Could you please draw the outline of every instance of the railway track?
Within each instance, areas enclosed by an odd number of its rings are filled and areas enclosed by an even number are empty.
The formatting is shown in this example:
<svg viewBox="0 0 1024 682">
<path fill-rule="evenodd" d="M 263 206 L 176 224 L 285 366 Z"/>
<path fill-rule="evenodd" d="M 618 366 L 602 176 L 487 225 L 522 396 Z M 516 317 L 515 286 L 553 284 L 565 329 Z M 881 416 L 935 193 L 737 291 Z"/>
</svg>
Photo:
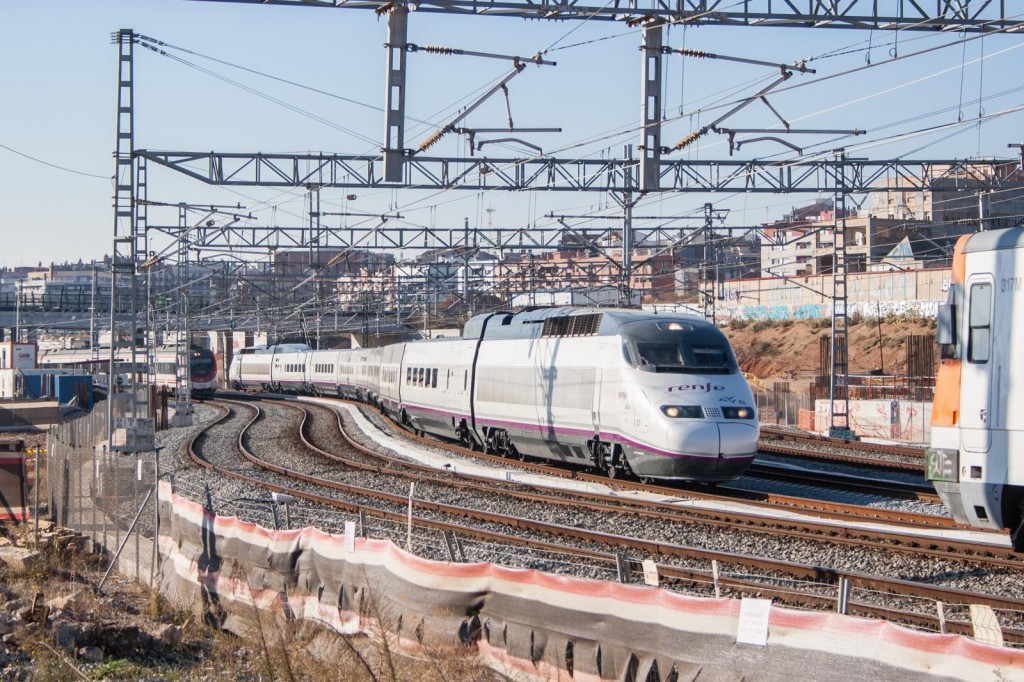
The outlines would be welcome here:
<svg viewBox="0 0 1024 682">
<path fill-rule="evenodd" d="M 813 434 L 801 433 L 762 426 L 759 450 L 767 453 L 845 463 L 877 468 L 889 469 L 924 474 L 924 450 L 920 448 L 830 438 Z"/>
<path fill-rule="evenodd" d="M 615 491 L 615 500 L 631 493 L 642 493 L 662 499 L 683 498 L 687 500 L 726 504 L 740 501 L 749 508 L 770 511 L 782 508 L 816 515 L 826 519 L 897 524 L 918 528 L 968 529 L 948 517 L 822 501 L 806 497 L 749 491 L 722 486 L 712 489 L 700 484 L 686 484 L 670 487 L 623 479 L 610 480 L 606 477 L 579 470 L 571 470 L 530 461 L 514 460 L 474 451 L 400 428 L 388 420 L 383 420 L 383 427 L 393 434 L 462 457 L 530 472 L 612 487 Z M 803 481 L 811 480 L 836 485 L 848 485 L 878 493 L 885 484 L 852 479 L 848 476 L 828 476 L 815 472 L 782 471 L 776 466 L 771 471 L 777 477 L 796 477 Z M 737 512 L 707 510 L 705 514 L 717 513 L 721 520 L 735 519 L 749 525 L 757 525 L 765 520 L 756 513 L 741 515 Z M 931 497 L 912 486 L 900 486 L 894 483 L 890 488 L 898 495 L 920 499 L 931 499 Z M 391 466 L 420 467 L 403 458 L 391 458 Z M 1008 548 L 991 545 L 998 555 L 1014 557 Z M 655 506 L 663 508 L 668 505 L 664 502 L 655 502 Z M 770 467 L 764 466 L 759 469 L 766 472 Z M 973 552 L 977 548 L 969 542 Z"/>
<path fill-rule="evenodd" d="M 1024 602 L 966 591 L 825 568 L 788 561 L 759 558 L 636 538 L 440 504 L 416 499 L 417 525 L 481 540 L 564 553 L 578 560 L 592 561 L 606 569 L 616 564 L 615 551 L 575 547 L 536 538 L 537 535 L 550 536 L 660 557 L 659 572 L 663 579 L 689 589 L 707 592 L 712 582 L 706 567 L 711 560 L 749 570 L 753 568 L 781 576 L 777 585 L 770 579 L 742 579 L 734 577 L 719 581 L 719 587 L 728 593 L 769 594 L 781 602 L 823 608 L 834 606 L 834 597 L 794 592 L 787 581 L 812 579 L 830 585 L 842 578 L 849 579 L 855 588 L 898 595 L 942 599 L 949 603 L 984 603 L 1005 611 L 1024 611 Z M 197 455 L 194 440 L 189 447 L 190 456 L 198 463 L 232 477 L 247 479 L 251 484 L 292 495 L 297 498 L 351 512 L 361 511 L 398 523 L 404 522 L 403 506 L 409 501 L 405 495 L 356 488 L 318 476 L 303 474 L 265 460 L 246 450 L 244 459 L 254 467 L 339 492 L 370 497 L 398 507 L 395 511 L 369 509 L 364 505 L 278 483 L 269 484 L 262 478 L 214 466 Z M 851 604 L 850 612 L 931 627 L 935 625 L 937 616 L 928 613 L 904 614 L 903 609 L 864 601 Z M 374 469 L 372 465 L 320 450 L 307 436 L 309 413 L 304 410 L 301 429 L 307 447 L 337 461 L 347 469 L 356 466 Z M 471 526 L 421 517 L 420 509 L 470 520 Z M 509 527 L 535 536 L 526 539 L 487 529 L 496 525 Z M 523 502 L 533 499 L 542 504 L 552 504 L 551 497 L 520 491 L 517 499 Z M 238 437 L 239 446 L 244 450 L 245 434 L 260 418 L 258 407 Z M 1024 642 L 1024 632 L 1011 627 L 1007 631 L 1007 640 Z M 583 505 L 577 500 L 570 503 L 579 507 L 596 509 L 592 500 Z M 686 561 L 702 564 L 702 568 L 678 565 Z M 666 523 L 680 518 L 650 516 Z M 603 509 L 605 513 L 622 513 L 623 506 L 613 510 Z M 383 472 L 389 468 L 379 465 L 375 468 Z M 363 448 L 352 440 L 352 448 Z M 408 469 L 408 461 L 399 462 Z M 347 435 L 339 423 L 340 433 Z"/>
</svg>

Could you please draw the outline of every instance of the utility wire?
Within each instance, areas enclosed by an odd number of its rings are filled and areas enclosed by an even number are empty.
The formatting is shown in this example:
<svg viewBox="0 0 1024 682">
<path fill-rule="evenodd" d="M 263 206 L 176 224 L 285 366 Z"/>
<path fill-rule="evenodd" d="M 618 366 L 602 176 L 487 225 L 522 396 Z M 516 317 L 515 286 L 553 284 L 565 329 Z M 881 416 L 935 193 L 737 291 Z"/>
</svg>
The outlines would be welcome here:
<svg viewBox="0 0 1024 682">
<path fill-rule="evenodd" d="M 79 175 L 107 180 L 112 177 L 108 175 L 100 175 L 76 170 L 48 162 L 35 157 L 2 144 L 0 144 L 0 147 L 12 153 L 40 164 L 63 171 Z"/>
</svg>

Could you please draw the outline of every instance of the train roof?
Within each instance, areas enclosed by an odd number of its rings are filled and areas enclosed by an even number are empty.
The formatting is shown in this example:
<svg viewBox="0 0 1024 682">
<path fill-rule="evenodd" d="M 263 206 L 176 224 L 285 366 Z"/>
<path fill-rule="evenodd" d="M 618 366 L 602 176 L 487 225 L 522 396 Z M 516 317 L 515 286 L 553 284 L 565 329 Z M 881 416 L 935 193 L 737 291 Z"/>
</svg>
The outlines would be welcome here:
<svg viewBox="0 0 1024 682">
<path fill-rule="evenodd" d="M 283 353 L 305 352 L 311 350 L 309 346 L 305 344 L 291 343 L 283 344 L 268 344 L 251 346 L 239 350 L 239 354 L 260 354 Z"/>
<path fill-rule="evenodd" d="M 1024 248 L 1024 228 L 1017 227 L 983 231 L 973 234 L 967 241 L 963 249 L 964 253 L 981 252 L 1009 249 Z"/>
<path fill-rule="evenodd" d="M 664 321 L 668 319 L 684 320 L 690 324 L 713 326 L 702 318 L 691 315 L 658 313 L 632 309 L 572 307 L 554 307 L 525 310 L 519 313 L 503 312 L 477 315 L 467 322 L 463 332 L 463 338 L 476 339 L 483 333 L 487 339 L 532 338 L 543 336 L 608 336 L 617 335 L 622 325 L 639 321 Z"/>
</svg>

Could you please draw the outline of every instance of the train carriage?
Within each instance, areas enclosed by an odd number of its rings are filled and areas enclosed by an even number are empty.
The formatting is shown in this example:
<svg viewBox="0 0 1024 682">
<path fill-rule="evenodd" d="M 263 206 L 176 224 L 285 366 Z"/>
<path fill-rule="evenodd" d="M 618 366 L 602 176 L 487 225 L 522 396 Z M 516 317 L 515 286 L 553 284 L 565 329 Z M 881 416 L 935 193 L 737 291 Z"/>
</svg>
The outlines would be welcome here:
<svg viewBox="0 0 1024 682">
<path fill-rule="evenodd" d="M 309 363 L 311 354 L 308 350 L 275 352 L 271 361 L 271 385 L 275 391 L 281 392 L 296 393 L 304 392 L 308 386 L 307 367 Z"/>
<path fill-rule="evenodd" d="M 448 437 L 460 438 L 469 442 L 470 406 L 470 374 L 476 343 L 471 340 L 457 338 L 414 342 L 405 344 L 402 366 L 399 372 L 401 406 L 409 423 L 416 429 Z"/>
<path fill-rule="evenodd" d="M 1014 407 L 1024 402 L 1024 383 L 1016 366 L 1024 340 L 1024 228 L 1006 228 L 962 237 L 956 247 L 948 302 L 940 308 L 937 334 L 940 356 L 932 418 L 931 446 L 927 453 L 926 475 L 956 520 L 980 528 L 1009 529 L 1015 551 L 1024 551 L 1024 413 Z"/>
<path fill-rule="evenodd" d="M 340 357 L 343 351 L 333 350 L 326 351 L 315 351 L 310 353 L 310 358 L 306 366 L 307 373 L 306 378 L 306 391 L 319 395 L 329 394 L 338 395 L 340 364 Z"/>
</svg>

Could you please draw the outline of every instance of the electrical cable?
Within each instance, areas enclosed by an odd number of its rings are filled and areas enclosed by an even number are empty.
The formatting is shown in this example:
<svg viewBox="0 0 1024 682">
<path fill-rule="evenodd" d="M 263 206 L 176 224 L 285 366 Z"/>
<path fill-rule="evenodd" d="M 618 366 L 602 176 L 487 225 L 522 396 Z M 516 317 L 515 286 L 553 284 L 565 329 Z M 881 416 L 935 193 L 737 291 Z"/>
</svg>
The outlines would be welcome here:
<svg viewBox="0 0 1024 682">
<path fill-rule="evenodd" d="M 12 153 L 45 166 L 78 175 L 106 180 L 110 180 L 112 176 L 106 175 L 101 175 L 80 171 L 51 163 L 22 152 L 1 143 L 0 147 Z"/>
</svg>

